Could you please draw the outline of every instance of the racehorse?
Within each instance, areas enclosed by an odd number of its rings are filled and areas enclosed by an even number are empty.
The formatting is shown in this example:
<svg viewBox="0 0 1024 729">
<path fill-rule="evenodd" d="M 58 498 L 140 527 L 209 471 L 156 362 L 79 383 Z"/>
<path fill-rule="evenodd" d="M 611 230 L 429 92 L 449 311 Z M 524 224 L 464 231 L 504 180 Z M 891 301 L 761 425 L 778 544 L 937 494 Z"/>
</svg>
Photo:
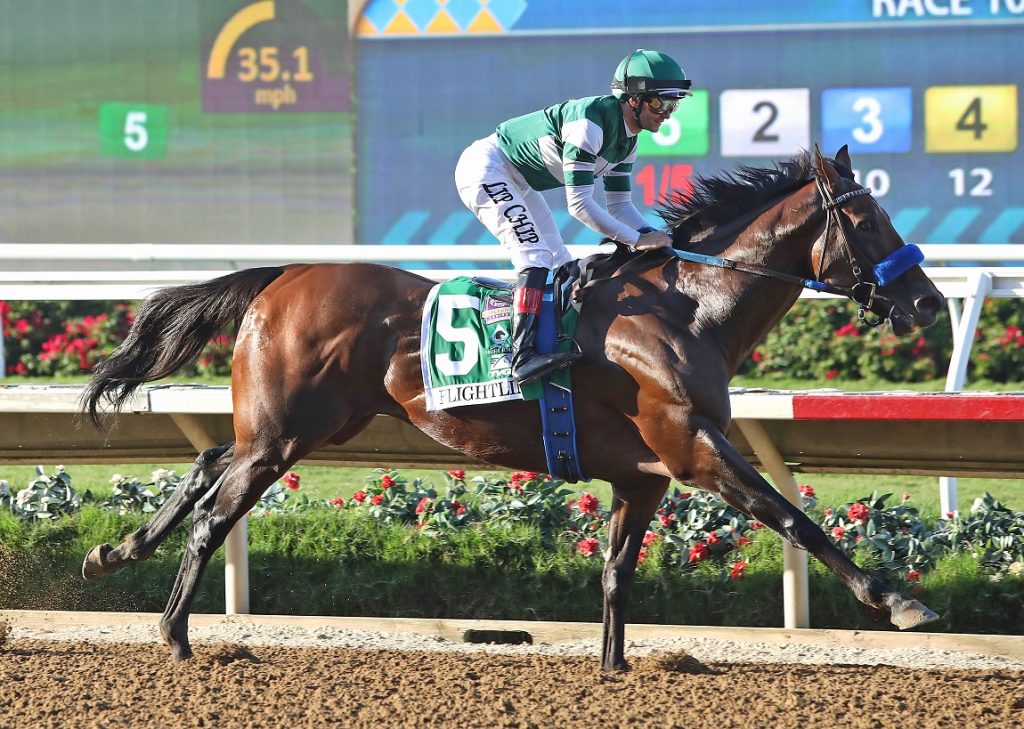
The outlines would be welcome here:
<svg viewBox="0 0 1024 729">
<path fill-rule="evenodd" d="M 740 167 L 737 172 L 699 179 L 690 198 L 666 201 L 661 211 L 678 251 L 616 252 L 615 260 L 626 261 L 610 275 L 581 289 L 582 310 L 574 336 L 584 355 L 572 368 L 580 461 L 588 475 L 610 482 L 613 490 L 603 582 L 603 670 L 623 670 L 626 612 L 642 540 L 672 479 L 714 493 L 823 561 L 865 605 L 884 610 L 901 630 L 937 619 L 936 613 L 859 569 L 802 511 L 787 501 L 740 455 L 725 435 L 730 421 L 729 381 L 756 345 L 798 299 L 802 285 L 848 294 L 872 324 L 887 320 L 898 335 L 933 323 L 944 299 L 916 263 L 892 281 L 876 276 L 878 263 L 901 253 L 905 244 L 870 191 L 856 183 L 845 146 L 830 160 L 816 148 L 769 168 Z M 99 427 L 101 402 L 109 400 L 116 412 L 139 385 L 165 377 L 196 359 L 210 338 L 234 321 L 238 327 L 232 374 L 234 441 L 204 451 L 154 518 L 116 546 L 93 547 L 82 566 L 88 580 L 148 557 L 193 507 L 192 532 L 159 629 L 175 660 L 189 658 L 188 617 L 204 568 L 231 528 L 293 464 L 324 444 L 346 442 L 382 413 L 407 421 L 439 442 L 495 466 L 543 472 L 547 469 L 537 403 L 518 401 L 427 412 L 420 360 L 421 312 L 433 282 L 409 272 L 378 264 L 296 264 L 243 270 L 207 282 L 162 289 L 142 303 L 126 340 L 97 368 L 83 395 L 83 408 Z"/>
</svg>

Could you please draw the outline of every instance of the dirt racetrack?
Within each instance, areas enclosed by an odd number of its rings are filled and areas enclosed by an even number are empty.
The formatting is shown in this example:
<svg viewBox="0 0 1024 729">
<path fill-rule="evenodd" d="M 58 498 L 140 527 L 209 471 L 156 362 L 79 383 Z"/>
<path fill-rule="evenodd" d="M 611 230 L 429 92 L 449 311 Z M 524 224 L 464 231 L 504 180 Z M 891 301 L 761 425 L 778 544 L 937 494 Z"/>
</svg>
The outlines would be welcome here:
<svg viewBox="0 0 1024 729">
<path fill-rule="evenodd" d="M 601 675 L 593 656 L 278 647 L 227 643 L 197 644 L 193 660 L 174 665 L 161 645 L 10 638 L 0 646 L 0 728 L 34 727 L 376 727 L 646 727 L 872 727 L 1024 727 L 1024 672 L 1009 670 L 927 670 L 890 666 L 703 663 L 680 652 L 635 657 L 630 673 Z"/>
</svg>

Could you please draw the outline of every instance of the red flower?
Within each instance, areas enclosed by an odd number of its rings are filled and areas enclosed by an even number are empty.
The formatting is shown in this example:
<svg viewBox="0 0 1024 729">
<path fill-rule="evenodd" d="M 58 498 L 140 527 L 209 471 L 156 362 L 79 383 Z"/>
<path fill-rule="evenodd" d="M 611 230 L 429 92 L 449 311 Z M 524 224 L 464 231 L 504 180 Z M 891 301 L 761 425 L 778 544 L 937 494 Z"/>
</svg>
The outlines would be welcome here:
<svg viewBox="0 0 1024 729">
<path fill-rule="evenodd" d="M 536 479 L 541 474 L 534 472 L 518 471 L 512 473 L 510 476 L 510 488 L 519 491 L 523 489 L 524 484 Z"/>
<path fill-rule="evenodd" d="M 830 516 L 834 513 L 832 508 L 825 508 L 822 513 L 826 516 Z"/>
<path fill-rule="evenodd" d="M 748 563 L 744 561 L 738 561 L 732 565 L 729 577 L 733 580 L 740 580 L 744 575 L 744 570 L 748 565 Z"/>
<path fill-rule="evenodd" d="M 709 554 L 709 550 L 707 546 L 704 542 L 698 542 L 695 546 L 690 548 L 688 562 L 698 562 L 706 558 Z"/>
<path fill-rule="evenodd" d="M 429 506 L 431 502 L 431 499 L 427 497 L 422 497 L 417 506 L 415 510 L 415 514 L 421 514 L 429 509 Z"/>
<path fill-rule="evenodd" d="M 741 547 L 751 542 L 751 538 L 744 536 L 740 536 L 737 540 L 737 545 Z"/>
<path fill-rule="evenodd" d="M 755 350 L 752 354 L 751 359 L 756 363 L 763 361 L 764 357 L 762 353 L 758 350 Z"/>
<path fill-rule="evenodd" d="M 581 513 L 593 516 L 597 516 L 597 510 L 599 506 L 599 500 L 594 496 L 584 491 L 576 503 L 576 506 Z"/>
<path fill-rule="evenodd" d="M 452 477 L 453 479 L 461 481 L 465 481 L 465 470 L 461 469 L 453 469 L 448 471 L 448 475 Z"/>
<path fill-rule="evenodd" d="M 911 581 L 917 581 L 921 577 L 920 573 L 916 570 L 910 569 L 907 575 L 907 579 Z"/>
<path fill-rule="evenodd" d="M 812 486 L 808 484 L 800 484 L 798 488 L 801 495 L 807 498 L 814 498 L 815 494 L 814 490 Z"/>
<path fill-rule="evenodd" d="M 359 503 L 363 503 L 366 498 L 366 494 L 363 490 L 359 490 L 353 494 L 352 499 Z"/>
<path fill-rule="evenodd" d="M 835 331 L 835 336 L 839 337 L 852 336 L 858 336 L 859 331 L 856 325 L 851 323 L 847 323 Z"/>
<path fill-rule="evenodd" d="M 371 503 L 374 505 L 380 505 L 383 500 L 383 494 L 376 494 L 371 497 Z"/>
<path fill-rule="evenodd" d="M 637 563 L 640 564 L 645 560 L 647 556 L 647 549 L 642 547 L 639 551 Z"/>
<path fill-rule="evenodd" d="M 599 543 L 597 539 L 592 537 L 588 537 L 578 542 L 577 547 L 579 554 L 589 557 L 597 553 L 599 547 Z"/>
<path fill-rule="evenodd" d="M 395 482 L 393 478 L 389 475 L 385 474 L 381 480 L 381 486 L 384 490 L 394 486 Z"/>
<path fill-rule="evenodd" d="M 330 503 L 331 505 L 337 508 L 341 508 L 344 506 L 345 502 L 344 498 L 340 497 L 331 498 Z"/>
<path fill-rule="evenodd" d="M 844 527 L 840 526 L 835 526 L 831 531 L 832 536 L 835 541 L 839 541 L 844 535 L 846 531 Z"/>
<path fill-rule="evenodd" d="M 669 528 L 677 516 L 674 514 L 667 515 L 661 515 L 658 517 L 661 524 L 663 528 Z"/>
<path fill-rule="evenodd" d="M 754 530 L 758 530 L 763 528 L 764 524 L 758 521 L 754 521 L 751 525 L 751 529 Z"/>
<path fill-rule="evenodd" d="M 301 478 L 295 471 L 289 471 L 284 475 L 283 479 L 285 486 L 291 490 L 299 490 Z"/>
<path fill-rule="evenodd" d="M 648 530 L 645 534 L 643 538 L 642 543 L 643 547 L 646 547 L 660 539 L 659 535 L 652 531 Z"/>
<path fill-rule="evenodd" d="M 908 492 L 904 492 L 902 496 L 902 501 L 906 501 L 910 499 L 911 497 L 910 493 Z"/>
<path fill-rule="evenodd" d="M 455 511 L 456 515 L 462 515 L 467 511 L 467 507 L 457 500 L 452 502 L 452 507 Z"/>
<path fill-rule="evenodd" d="M 848 515 L 850 519 L 862 523 L 867 523 L 870 513 L 870 509 L 864 504 L 860 502 L 854 502 L 848 509 Z"/>
<path fill-rule="evenodd" d="M 826 380 L 832 380 L 839 376 L 839 369 L 832 368 L 826 371 L 825 376 Z"/>
<path fill-rule="evenodd" d="M 712 531 L 708 533 L 707 544 L 710 545 L 718 543 L 720 539 L 716 531 Z"/>
</svg>

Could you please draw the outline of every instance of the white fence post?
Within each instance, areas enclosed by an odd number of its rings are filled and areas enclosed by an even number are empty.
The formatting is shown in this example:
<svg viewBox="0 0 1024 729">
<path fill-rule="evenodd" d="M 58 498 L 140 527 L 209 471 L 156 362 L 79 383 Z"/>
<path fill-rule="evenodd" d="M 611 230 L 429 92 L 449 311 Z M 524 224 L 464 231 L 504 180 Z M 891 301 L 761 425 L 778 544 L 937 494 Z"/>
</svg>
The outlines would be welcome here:
<svg viewBox="0 0 1024 729">
<path fill-rule="evenodd" d="M 809 604 L 808 553 L 783 540 L 784 562 L 783 586 L 784 608 L 784 627 L 789 629 L 810 628 Z M 760 421 L 745 419 L 736 419 L 737 423 L 762 465 L 772 478 L 779 492 L 792 504 L 802 510 L 802 504 L 798 486 L 791 472 Z"/>
<path fill-rule="evenodd" d="M 955 323 L 954 336 L 954 346 L 945 385 L 945 392 L 960 392 L 965 382 L 970 354 L 982 306 L 986 297 L 992 290 L 992 274 L 984 271 L 972 274 L 969 294 L 965 297 L 963 309 Z M 958 511 L 957 478 L 944 476 L 939 478 L 940 506 L 940 515 L 945 516 Z M 950 305 L 951 317 L 954 312 L 954 307 Z"/>
</svg>

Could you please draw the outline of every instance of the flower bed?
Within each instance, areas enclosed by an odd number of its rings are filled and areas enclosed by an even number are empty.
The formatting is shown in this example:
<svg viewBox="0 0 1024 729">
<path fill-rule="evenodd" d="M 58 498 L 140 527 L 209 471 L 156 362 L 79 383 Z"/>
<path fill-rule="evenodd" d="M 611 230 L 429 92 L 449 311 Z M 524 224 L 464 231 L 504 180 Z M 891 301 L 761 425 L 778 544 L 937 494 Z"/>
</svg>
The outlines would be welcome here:
<svg viewBox="0 0 1024 729">
<path fill-rule="evenodd" d="M 252 516 L 325 510 L 357 511 L 382 524 L 403 526 L 442 541 L 450 534 L 486 523 L 491 526 L 526 526 L 537 529 L 548 544 L 568 545 L 580 557 L 599 560 L 605 548 L 607 513 L 593 494 L 574 491 L 543 473 L 515 472 L 500 478 L 477 476 L 468 480 L 464 470 L 448 471 L 441 491 L 426 479 L 407 480 L 398 470 L 376 469 L 349 499 L 310 500 L 301 490 L 301 476 L 292 470 L 266 491 L 252 511 Z M 875 493 L 854 502 L 820 509 L 812 486 L 799 486 L 804 509 L 845 553 L 872 569 L 913 583 L 942 559 L 954 555 L 970 555 L 991 576 L 1024 578 L 1024 513 L 1011 510 L 988 494 L 976 499 L 967 515 L 950 514 L 931 525 L 922 520 L 907 494 L 894 503 L 892 495 Z M 644 539 L 640 555 L 641 563 L 654 555 L 660 567 L 686 571 L 708 562 L 724 579 L 739 580 L 756 557 L 746 549 L 764 526 L 710 494 L 675 489 L 664 497 Z M 179 485 L 180 476 L 162 468 L 147 482 L 114 474 L 111 496 L 101 499 L 74 490 L 68 470 L 58 465 L 50 476 L 38 467 L 36 476 L 25 488 L 15 491 L 0 479 L 0 509 L 7 509 L 24 521 L 55 522 L 90 503 L 121 515 L 154 513 Z"/>
</svg>

